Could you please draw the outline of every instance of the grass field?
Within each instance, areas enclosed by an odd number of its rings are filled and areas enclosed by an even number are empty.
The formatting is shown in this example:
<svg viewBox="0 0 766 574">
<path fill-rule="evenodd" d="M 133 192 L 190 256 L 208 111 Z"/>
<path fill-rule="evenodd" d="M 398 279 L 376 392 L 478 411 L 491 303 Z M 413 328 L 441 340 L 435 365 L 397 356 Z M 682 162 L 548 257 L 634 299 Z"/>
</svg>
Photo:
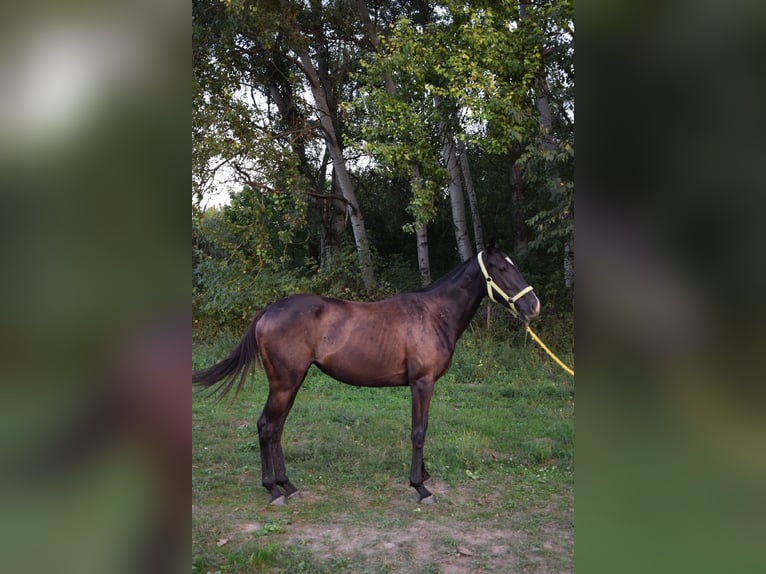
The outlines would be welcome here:
<svg viewBox="0 0 766 574">
<path fill-rule="evenodd" d="M 431 408 L 424 458 L 432 478 L 428 485 L 438 501 L 432 505 L 418 505 L 416 492 L 408 484 L 410 457 L 410 393 L 408 388 L 376 389 L 351 387 L 334 381 L 312 368 L 287 421 L 283 441 L 288 474 L 303 495 L 282 507 L 270 507 L 268 493 L 260 484 L 260 459 L 256 423 L 268 390 L 262 372 L 234 401 L 227 397 L 220 403 L 196 394 L 193 403 L 193 455 L 192 558 L 194 573 L 238 572 L 389 573 L 571 572 L 573 568 L 573 492 L 574 386 L 571 378 L 538 352 L 531 341 L 516 347 L 468 332 L 459 343 L 451 370 L 437 382 Z M 213 344 L 196 345 L 193 357 L 195 370 L 223 358 L 236 341 L 222 339 Z"/>
</svg>

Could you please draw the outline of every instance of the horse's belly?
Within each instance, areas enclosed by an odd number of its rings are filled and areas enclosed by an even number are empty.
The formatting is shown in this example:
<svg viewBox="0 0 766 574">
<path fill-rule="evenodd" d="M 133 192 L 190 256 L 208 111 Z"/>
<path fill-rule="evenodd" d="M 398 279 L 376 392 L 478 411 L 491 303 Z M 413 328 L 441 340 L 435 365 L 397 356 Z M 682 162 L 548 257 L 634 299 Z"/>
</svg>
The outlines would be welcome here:
<svg viewBox="0 0 766 574">
<path fill-rule="evenodd" d="M 407 353 L 408 322 L 397 310 L 370 304 L 347 304 L 337 309 L 329 309 L 321 319 L 316 332 L 321 333 L 315 348 L 314 364 L 331 377 L 348 384 L 359 386 L 400 386 L 408 384 Z"/>
<path fill-rule="evenodd" d="M 402 386 L 408 384 L 406 368 L 392 368 L 392 364 L 383 364 L 373 361 L 369 361 L 364 357 L 333 357 L 315 363 L 320 370 L 333 378 L 350 385 L 375 387 L 392 386 Z"/>
<path fill-rule="evenodd" d="M 388 352 L 378 344 L 361 345 L 359 339 L 336 348 L 325 348 L 323 353 L 318 353 L 315 362 L 318 368 L 328 375 L 342 382 L 357 386 L 400 386 L 408 384 L 406 367 L 403 354 Z"/>
</svg>

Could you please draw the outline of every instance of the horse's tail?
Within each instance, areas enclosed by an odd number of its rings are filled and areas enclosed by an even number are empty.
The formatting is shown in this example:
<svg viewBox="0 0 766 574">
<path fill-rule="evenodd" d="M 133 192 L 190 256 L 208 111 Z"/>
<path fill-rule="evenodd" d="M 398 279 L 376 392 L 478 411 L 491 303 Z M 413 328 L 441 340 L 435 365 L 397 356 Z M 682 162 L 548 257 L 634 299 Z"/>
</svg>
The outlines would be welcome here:
<svg viewBox="0 0 766 574">
<path fill-rule="evenodd" d="M 260 362 L 260 358 L 256 335 L 256 326 L 265 311 L 265 308 L 255 316 L 238 345 L 230 352 L 228 356 L 212 366 L 192 374 L 192 382 L 194 386 L 206 388 L 215 387 L 212 392 L 221 398 L 235 388 L 235 398 L 245 384 L 248 376 Z"/>
</svg>

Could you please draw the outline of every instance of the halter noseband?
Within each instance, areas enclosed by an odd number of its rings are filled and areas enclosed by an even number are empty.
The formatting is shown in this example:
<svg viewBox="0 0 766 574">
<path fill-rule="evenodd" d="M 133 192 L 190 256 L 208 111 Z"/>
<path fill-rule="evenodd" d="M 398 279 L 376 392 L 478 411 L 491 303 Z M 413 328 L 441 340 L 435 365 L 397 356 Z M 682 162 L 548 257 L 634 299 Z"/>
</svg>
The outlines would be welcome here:
<svg viewBox="0 0 766 574">
<path fill-rule="evenodd" d="M 514 316 L 518 317 L 519 313 L 515 305 L 516 301 L 533 290 L 533 286 L 527 286 L 512 297 L 508 296 L 498 285 L 489 274 L 483 261 L 483 251 L 478 253 L 478 262 L 482 273 L 486 281 L 488 295 L 493 302 L 498 303 L 498 302 L 494 295 L 493 290 L 497 292 L 500 296 L 508 305 L 509 309 Z"/>
</svg>

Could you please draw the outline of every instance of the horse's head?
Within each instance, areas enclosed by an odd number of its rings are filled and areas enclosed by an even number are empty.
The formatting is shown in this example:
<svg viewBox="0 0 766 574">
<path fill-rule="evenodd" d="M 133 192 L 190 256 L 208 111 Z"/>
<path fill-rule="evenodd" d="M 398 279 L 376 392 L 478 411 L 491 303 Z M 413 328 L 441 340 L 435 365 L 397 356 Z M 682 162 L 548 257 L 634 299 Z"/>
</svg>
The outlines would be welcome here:
<svg viewBox="0 0 766 574">
<path fill-rule="evenodd" d="M 509 257 L 490 243 L 485 250 L 479 253 L 478 260 L 487 288 L 488 295 L 492 300 L 505 306 L 526 325 L 530 320 L 538 315 L 540 310 L 540 304 L 539 300 L 521 274 L 519 270 Z"/>
</svg>

